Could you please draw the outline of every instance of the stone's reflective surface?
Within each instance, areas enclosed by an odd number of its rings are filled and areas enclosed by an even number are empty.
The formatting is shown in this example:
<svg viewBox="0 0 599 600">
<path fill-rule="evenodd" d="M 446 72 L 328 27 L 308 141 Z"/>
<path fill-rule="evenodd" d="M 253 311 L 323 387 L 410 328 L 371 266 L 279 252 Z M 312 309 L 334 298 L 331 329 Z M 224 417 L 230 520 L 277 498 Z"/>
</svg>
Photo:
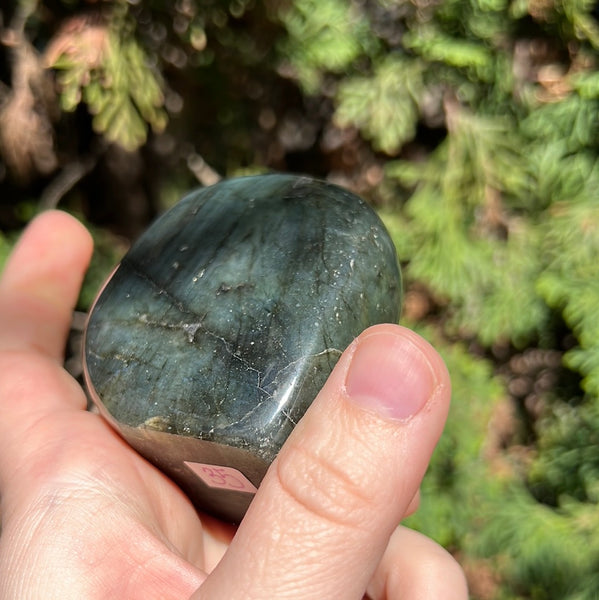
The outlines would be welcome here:
<svg viewBox="0 0 599 600">
<path fill-rule="evenodd" d="M 360 198 L 340 188 L 310 178 L 285 175 L 264 175 L 230 180 L 193 192 L 155 222 L 130 250 L 101 293 L 91 313 L 86 332 L 84 359 L 88 387 L 106 416 L 139 451 L 174 477 L 191 495 L 203 497 L 195 502 L 225 516 L 239 519 L 245 508 L 220 511 L 217 500 L 206 502 L 201 480 L 181 464 L 187 462 L 235 467 L 257 487 L 266 468 L 326 380 L 343 349 L 368 325 L 399 320 L 401 285 L 395 249 L 379 218 Z M 181 438 L 202 440 L 192 452 L 189 440 L 176 448 Z"/>
</svg>

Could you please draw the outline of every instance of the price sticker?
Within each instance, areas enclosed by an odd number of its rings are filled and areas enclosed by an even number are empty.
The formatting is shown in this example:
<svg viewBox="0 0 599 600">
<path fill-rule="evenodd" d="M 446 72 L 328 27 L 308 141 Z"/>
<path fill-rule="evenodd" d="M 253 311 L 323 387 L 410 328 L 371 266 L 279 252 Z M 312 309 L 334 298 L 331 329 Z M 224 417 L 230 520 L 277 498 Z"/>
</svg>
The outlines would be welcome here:
<svg viewBox="0 0 599 600">
<path fill-rule="evenodd" d="M 230 467 L 213 465 L 184 461 L 184 464 L 190 469 L 209 487 L 256 494 L 257 488 L 238 470 Z"/>
</svg>

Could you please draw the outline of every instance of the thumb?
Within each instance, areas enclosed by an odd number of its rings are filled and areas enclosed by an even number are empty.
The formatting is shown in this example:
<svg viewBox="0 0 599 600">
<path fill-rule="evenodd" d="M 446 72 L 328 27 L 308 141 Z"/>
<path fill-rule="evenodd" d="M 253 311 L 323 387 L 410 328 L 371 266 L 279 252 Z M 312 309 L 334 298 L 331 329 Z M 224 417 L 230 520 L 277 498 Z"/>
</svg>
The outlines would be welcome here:
<svg viewBox="0 0 599 600">
<path fill-rule="evenodd" d="M 443 427 L 448 409 L 450 394 L 449 376 L 441 358 L 429 344 L 410 330 L 394 325 L 377 325 L 367 330 L 345 351 L 326 384 L 271 466 L 230 547 L 217 567 L 195 595 L 195 599 L 237 598 L 252 599 L 275 598 L 311 599 L 332 598 L 361 598 L 385 550 L 391 535 L 406 512 L 417 491 Z"/>
</svg>

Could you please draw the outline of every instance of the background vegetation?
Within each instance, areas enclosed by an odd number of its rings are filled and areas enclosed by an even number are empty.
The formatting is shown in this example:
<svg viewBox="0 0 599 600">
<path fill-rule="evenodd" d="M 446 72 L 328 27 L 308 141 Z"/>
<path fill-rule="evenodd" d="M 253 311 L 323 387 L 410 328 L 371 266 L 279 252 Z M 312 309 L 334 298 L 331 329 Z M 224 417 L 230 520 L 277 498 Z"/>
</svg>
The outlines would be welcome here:
<svg viewBox="0 0 599 600">
<path fill-rule="evenodd" d="M 407 279 L 404 321 L 432 340 L 445 356 L 453 378 L 454 398 L 449 423 L 424 484 L 421 509 L 409 522 L 448 547 L 465 566 L 474 599 L 589 600 L 599 598 L 599 248 L 599 72 L 599 11 L 590 0 L 147 0 L 20 0 L 0 13 L 0 265 L 21 227 L 38 211 L 55 205 L 77 214 L 94 232 L 98 249 L 79 305 L 85 310 L 106 272 L 149 221 L 192 186 L 213 184 L 220 177 L 273 169 L 309 173 L 342 184 L 365 196 L 379 211 L 392 233 Z"/>
</svg>

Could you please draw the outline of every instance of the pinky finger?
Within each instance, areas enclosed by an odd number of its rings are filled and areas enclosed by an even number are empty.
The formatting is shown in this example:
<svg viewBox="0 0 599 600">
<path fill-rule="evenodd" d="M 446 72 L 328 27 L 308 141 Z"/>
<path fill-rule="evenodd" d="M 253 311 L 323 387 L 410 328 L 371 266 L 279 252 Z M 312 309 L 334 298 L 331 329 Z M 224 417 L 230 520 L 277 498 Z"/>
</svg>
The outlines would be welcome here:
<svg viewBox="0 0 599 600">
<path fill-rule="evenodd" d="M 367 598 L 371 600 L 468 600 L 468 592 L 466 580 L 462 569 L 449 553 L 429 538 L 408 528 L 400 526 L 395 531 L 367 589 Z"/>
</svg>

